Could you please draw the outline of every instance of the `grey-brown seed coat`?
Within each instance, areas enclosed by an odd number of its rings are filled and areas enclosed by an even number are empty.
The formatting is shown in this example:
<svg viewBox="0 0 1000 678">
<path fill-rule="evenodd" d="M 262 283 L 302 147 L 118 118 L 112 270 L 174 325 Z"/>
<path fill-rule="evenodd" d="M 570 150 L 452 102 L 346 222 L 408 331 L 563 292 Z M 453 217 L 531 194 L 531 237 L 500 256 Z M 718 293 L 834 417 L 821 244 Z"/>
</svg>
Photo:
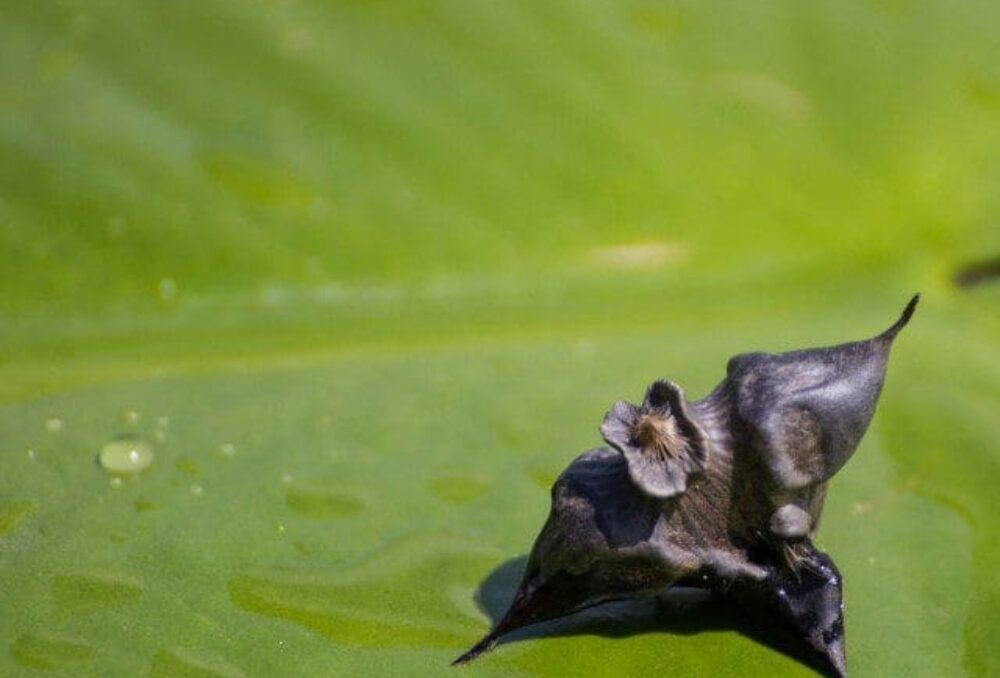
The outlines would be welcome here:
<svg viewBox="0 0 1000 678">
<path fill-rule="evenodd" d="M 552 486 L 552 510 L 531 552 L 522 581 L 508 611 L 494 629 L 455 663 L 465 663 L 490 649 L 501 635 L 531 623 L 557 617 L 606 601 L 657 595 L 674 585 L 693 585 L 718 591 L 754 608 L 804 641 L 837 675 L 846 675 L 842 609 L 842 580 L 831 559 L 813 546 L 828 482 L 854 453 L 871 420 L 881 391 L 891 344 L 915 310 L 919 296 L 914 296 L 895 325 L 873 339 L 824 348 L 776 354 L 748 353 L 730 359 L 726 378 L 704 399 L 688 404 L 680 387 L 666 380 L 653 383 L 640 407 L 619 400 L 607 414 L 600 430 L 609 446 L 589 451 L 573 461 Z"/>
</svg>

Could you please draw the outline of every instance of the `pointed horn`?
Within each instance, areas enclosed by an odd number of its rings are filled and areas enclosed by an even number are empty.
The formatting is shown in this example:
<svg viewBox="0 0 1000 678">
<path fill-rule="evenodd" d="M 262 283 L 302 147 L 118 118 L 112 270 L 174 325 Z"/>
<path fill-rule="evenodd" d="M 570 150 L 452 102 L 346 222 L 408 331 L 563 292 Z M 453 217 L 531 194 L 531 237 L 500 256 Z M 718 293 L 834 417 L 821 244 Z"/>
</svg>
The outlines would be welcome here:
<svg viewBox="0 0 1000 678">
<path fill-rule="evenodd" d="M 492 650 L 499 638 L 505 634 L 535 621 L 531 613 L 536 601 L 532 598 L 535 591 L 533 586 L 526 586 L 522 583 L 522 587 L 517 593 L 508 610 L 492 630 L 470 649 L 452 662 L 452 666 L 463 665 Z"/>
<path fill-rule="evenodd" d="M 879 336 L 879 338 L 891 340 L 907 325 L 911 318 L 920 299 L 919 292 L 912 297 L 904 309 L 899 319 L 889 328 Z"/>
<path fill-rule="evenodd" d="M 452 662 L 452 666 L 457 666 L 465 664 L 492 650 L 501 636 L 525 625 L 531 623 L 531 619 L 525 619 L 526 598 L 522 593 L 515 600 L 511 607 L 498 624 L 492 630 L 470 649 Z"/>
<path fill-rule="evenodd" d="M 499 639 L 506 634 L 532 624 L 565 616 L 581 608 L 582 604 L 587 602 L 587 591 L 579 576 L 561 572 L 542 581 L 539 576 L 537 568 L 529 562 L 526 576 L 507 611 L 493 630 L 467 652 L 454 661 L 452 665 L 460 665 L 466 663 L 487 652 L 494 647 Z"/>
<path fill-rule="evenodd" d="M 459 666 L 470 662 L 483 654 L 492 650 L 496 643 L 499 635 L 495 629 L 489 633 L 471 648 L 452 662 L 452 666 Z"/>
</svg>

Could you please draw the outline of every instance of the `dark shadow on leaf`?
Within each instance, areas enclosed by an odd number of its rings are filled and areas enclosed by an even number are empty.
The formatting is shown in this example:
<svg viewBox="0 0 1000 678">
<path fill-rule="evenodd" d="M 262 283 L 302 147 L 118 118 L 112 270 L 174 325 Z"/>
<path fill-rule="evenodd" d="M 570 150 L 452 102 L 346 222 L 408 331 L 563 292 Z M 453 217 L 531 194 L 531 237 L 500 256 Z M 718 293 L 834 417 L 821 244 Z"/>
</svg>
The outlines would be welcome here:
<svg viewBox="0 0 1000 678">
<path fill-rule="evenodd" d="M 724 597 L 697 588 L 676 587 L 662 596 L 652 599 L 605 603 L 562 618 L 539 623 L 511 632 L 500 639 L 498 645 L 537 638 L 588 635 L 616 638 L 652 633 L 691 635 L 708 631 L 731 630 L 796 660 L 823 675 L 832 676 L 836 675 L 801 642 L 754 621 L 754 616 Z M 493 570 L 481 583 L 475 595 L 476 603 L 494 625 L 500 620 L 514 596 L 526 565 L 527 557 L 521 556 L 506 561 Z"/>
</svg>

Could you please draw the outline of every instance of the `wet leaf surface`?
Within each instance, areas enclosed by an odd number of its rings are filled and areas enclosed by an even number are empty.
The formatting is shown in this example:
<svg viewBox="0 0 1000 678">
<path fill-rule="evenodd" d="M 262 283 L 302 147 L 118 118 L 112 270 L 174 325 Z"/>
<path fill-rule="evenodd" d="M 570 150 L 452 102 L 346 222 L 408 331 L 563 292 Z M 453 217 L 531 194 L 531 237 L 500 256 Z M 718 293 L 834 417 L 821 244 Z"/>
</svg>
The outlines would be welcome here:
<svg viewBox="0 0 1000 678">
<path fill-rule="evenodd" d="M 639 397 L 652 378 L 669 377 L 700 398 L 721 378 L 729 355 L 750 350 L 783 350 L 863 338 L 883 329 L 913 291 L 924 292 L 921 308 L 895 349 L 876 421 L 854 459 L 832 484 L 818 544 L 833 555 L 844 577 L 849 668 L 854 676 L 998 676 L 1000 529 L 1000 294 L 990 279 L 959 289 L 954 274 L 999 252 L 996 78 L 998 8 L 991 3 L 861 2 L 808 4 L 538 2 L 36 3 L 17 0 L 0 11 L 0 412 L 0 675 L 447 675 L 449 662 L 485 632 L 513 589 L 517 564 L 548 512 L 548 484 L 576 454 L 600 443 L 597 425 L 614 399 Z M 606 607 L 514 638 L 462 672 L 483 676 L 638 675 L 811 675 L 811 670 L 709 601 Z"/>
</svg>

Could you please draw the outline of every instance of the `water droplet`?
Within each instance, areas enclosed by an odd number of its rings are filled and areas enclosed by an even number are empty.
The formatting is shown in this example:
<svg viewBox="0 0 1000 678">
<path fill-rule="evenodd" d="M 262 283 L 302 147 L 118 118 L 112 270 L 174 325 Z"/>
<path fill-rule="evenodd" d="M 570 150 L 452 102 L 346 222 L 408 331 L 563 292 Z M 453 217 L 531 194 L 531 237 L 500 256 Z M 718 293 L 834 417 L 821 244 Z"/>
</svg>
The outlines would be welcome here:
<svg viewBox="0 0 1000 678">
<path fill-rule="evenodd" d="M 787 596 L 787 591 L 783 588 L 779 588 L 777 592 L 779 596 L 783 598 Z"/>
<path fill-rule="evenodd" d="M 53 417 L 46 420 L 45 425 L 47 430 L 54 433 L 62 430 L 63 426 L 63 421 L 57 417 Z"/>
<path fill-rule="evenodd" d="M 90 657 L 92 652 L 90 645 L 81 640 L 55 636 L 47 634 L 22 634 L 11 644 L 11 654 L 16 662 L 25 667 L 41 670 L 52 670 L 86 662 Z"/>
<path fill-rule="evenodd" d="M 190 491 L 192 495 L 197 496 L 201 496 L 204 491 L 201 485 L 195 484 L 190 485 Z"/>
<path fill-rule="evenodd" d="M 168 277 L 169 278 L 163 278 L 159 283 L 158 289 L 161 300 L 167 302 L 171 301 L 176 297 L 177 291 L 177 287 L 176 283 L 173 279 Z"/>
<path fill-rule="evenodd" d="M 169 425 L 169 417 L 163 416 L 159 416 L 156 420 L 156 428 L 153 435 L 156 441 L 162 443 L 166 441 L 167 437 L 167 429 Z"/>
<path fill-rule="evenodd" d="M 223 456 L 230 457 L 234 456 L 236 453 L 236 447 L 233 443 L 227 442 L 220 445 L 220 451 Z"/>
<path fill-rule="evenodd" d="M 27 451 L 27 458 L 32 461 L 36 460 L 37 456 L 36 450 L 30 447 Z"/>
<path fill-rule="evenodd" d="M 140 413 L 134 410 L 130 410 L 125 413 L 125 419 L 128 424 L 133 425 L 137 425 L 140 419 Z"/>
<path fill-rule="evenodd" d="M 284 474 L 282 477 L 282 483 L 288 485 L 290 485 L 293 481 L 293 476 L 289 474 Z"/>
<path fill-rule="evenodd" d="M 121 487 L 123 481 L 120 476 L 115 476 L 110 479 L 109 483 L 111 487 L 116 488 Z"/>
<path fill-rule="evenodd" d="M 51 587 L 53 600 L 57 609 L 73 613 L 81 613 L 103 608 L 118 606 L 133 602 L 140 597 L 144 588 L 132 579 L 104 574 L 98 575 L 74 575 L 58 575 L 53 578 Z"/>
<path fill-rule="evenodd" d="M 153 463 L 154 457 L 153 449 L 145 440 L 132 436 L 121 436 L 106 443 L 102 448 L 99 454 L 99 462 L 104 469 L 112 474 L 123 475 L 132 475 L 140 473 L 146 469 Z"/>
<path fill-rule="evenodd" d="M 279 534 L 283 534 L 286 532 L 286 528 L 283 524 L 279 524 L 277 527 L 278 531 Z"/>
</svg>

